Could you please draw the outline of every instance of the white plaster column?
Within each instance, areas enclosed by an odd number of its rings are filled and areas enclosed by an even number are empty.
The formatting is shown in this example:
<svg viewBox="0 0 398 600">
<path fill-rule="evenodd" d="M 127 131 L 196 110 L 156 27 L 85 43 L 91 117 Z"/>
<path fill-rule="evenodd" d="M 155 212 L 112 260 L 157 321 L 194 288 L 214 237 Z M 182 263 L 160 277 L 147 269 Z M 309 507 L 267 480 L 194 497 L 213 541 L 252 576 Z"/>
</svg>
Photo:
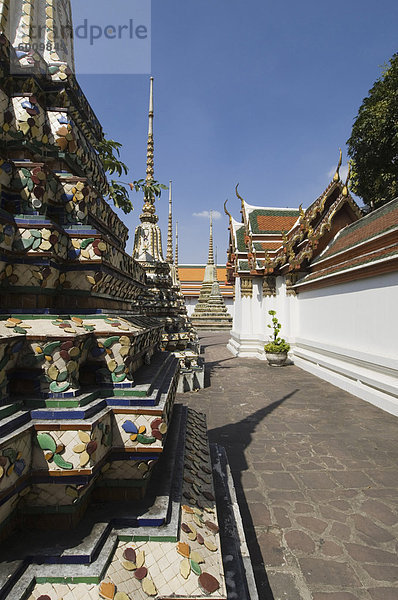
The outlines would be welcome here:
<svg viewBox="0 0 398 600">
<path fill-rule="evenodd" d="M 255 357 L 261 359 L 265 359 L 263 348 L 264 344 L 264 330 L 265 326 L 264 321 L 262 282 L 262 277 L 256 277 L 252 279 L 252 291 L 251 295 L 245 290 L 242 296 L 242 292 L 241 279 L 237 278 L 235 286 L 235 302 L 233 326 L 227 348 L 235 355 L 241 357 Z"/>
</svg>

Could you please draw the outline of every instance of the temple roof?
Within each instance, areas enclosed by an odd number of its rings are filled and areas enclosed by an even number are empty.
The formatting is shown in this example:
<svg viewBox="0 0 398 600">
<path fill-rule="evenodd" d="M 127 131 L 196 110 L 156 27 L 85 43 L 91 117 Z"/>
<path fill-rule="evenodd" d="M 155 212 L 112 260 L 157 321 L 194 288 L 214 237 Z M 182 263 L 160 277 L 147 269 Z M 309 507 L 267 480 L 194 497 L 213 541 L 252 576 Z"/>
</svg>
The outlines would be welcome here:
<svg viewBox="0 0 398 600">
<path fill-rule="evenodd" d="M 361 218 L 362 212 L 348 191 L 347 184 L 340 181 L 337 173 L 333 179 L 319 197 L 305 210 L 301 206 L 297 208 L 262 207 L 249 204 L 241 197 L 236 188 L 236 195 L 241 201 L 242 222 L 238 224 L 226 210 L 230 218 L 230 249 L 228 255 L 228 279 L 231 283 L 233 274 L 246 273 L 257 275 L 293 271 L 309 270 L 309 263 L 323 252 L 328 243 L 335 237 L 339 230 Z"/>
<path fill-rule="evenodd" d="M 311 264 L 311 272 L 298 282 L 296 286 L 297 290 L 319 287 L 389 272 L 398 268 L 398 198 L 347 226 L 338 233 L 319 256 Z"/>
<path fill-rule="evenodd" d="M 337 235 L 324 251 L 313 263 L 313 265 L 337 254 L 345 251 L 385 233 L 392 230 L 398 230 L 398 198 L 395 199 L 340 231 Z"/>
<path fill-rule="evenodd" d="M 257 207 L 248 212 L 250 228 L 253 234 L 280 234 L 284 231 L 289 231 L 294 226 L 298 219 L 299 215 L 299 209 L 261 208 Z"/>
<path fill-rule="evenodd" d="M 205 265 L 199 264 L 188 264 L 186 265 L 179 265 L 178 269 L 182 292 L 184 296 L 199 296 L 201 286 L 203 281 L 205 270 Z M 219 282 L 221 293 L 223 297 L 233 297 L 234 293 L 234 287 L 226 283 L 226 266 L 216 266 L 217 274 L 217 279 Z"/>
</svg>

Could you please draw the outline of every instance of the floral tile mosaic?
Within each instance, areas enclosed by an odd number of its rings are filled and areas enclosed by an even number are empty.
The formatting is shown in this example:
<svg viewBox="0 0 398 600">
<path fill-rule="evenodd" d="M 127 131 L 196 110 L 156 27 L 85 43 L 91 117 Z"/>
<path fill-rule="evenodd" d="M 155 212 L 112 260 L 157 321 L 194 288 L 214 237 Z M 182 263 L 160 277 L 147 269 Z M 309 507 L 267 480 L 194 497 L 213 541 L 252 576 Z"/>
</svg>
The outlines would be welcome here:
<svg viewBox="0 0 398 600">
<path fill-rule="evenodd" d="M 0 445 L 0 492 L 2 492 L 16 483 L 19 478 L 29 472 L 31 467 L 32 455 L 31 436 L 28 430 L 24 435 L 20 435 Z"/>
<path fill-rule="evenodd" d="M 79 600 L 83 598 L 90 598 L 110 600 L 146 600 L 150 598 L 215 598 L 219 600 L 226 600 L 226 591 L 221 552 L 219 530 L 215 502 L 209 450 L 207 441 L 205 416 L 190 409 L 188 415 L 184 476 L 184 486 L 185 498 L 181 507 L 179 533 L 179 541 L 169 542 L 161 539 L 157 540 L 134 542 L 119 541 L 118 545 L 103 579 L 99 585 L 91 586 L 81 584 L 60 586 L 55 584 L 37 585 L 28 600 L 49 600 L 39 595 L 47 595 L 50 600 Z"/>
</svg>

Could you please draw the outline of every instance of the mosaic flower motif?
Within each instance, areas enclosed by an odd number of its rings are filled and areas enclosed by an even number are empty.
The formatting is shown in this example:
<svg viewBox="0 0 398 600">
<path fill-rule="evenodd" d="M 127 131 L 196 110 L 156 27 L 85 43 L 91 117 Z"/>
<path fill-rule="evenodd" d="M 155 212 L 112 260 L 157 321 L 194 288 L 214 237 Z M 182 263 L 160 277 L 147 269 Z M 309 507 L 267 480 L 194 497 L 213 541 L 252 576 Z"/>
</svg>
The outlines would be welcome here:
<svg viewBox="0 0 398 600">
<path fill-rule="evenodd" d="M 7 264 L 5 268 L 0 274 L 0 281 L 3 281 L 5 285 L 15 285 L 18 281 L 18 277 L 14 271 L 14 269 L 13 265 L 9 264 Z"/>
<path fill-rule="evenodd" d="M 4 159 L 2 158 L 0 158 L 0 181 L 1 183 L 1 178 L 3 174 L 8 175 L 12 172 L 12 164 Z"/>
<path fill-rule="evenodd" d="M 13 239 L 14 229 L 11 225 L 7 224 L 0 224 L 0 243 L 4 242 L 7 246 L 11 245 L 12 239 Z"/>
<path fill-rule="evenodd" d="M 43 168 L 38 167 L 31 170 L 24 168 L 21 169 L 21 182 L 23 189 L 23 195 L 27 201 L 30 197 L 32 207 L 37 210 L 42 207 L 43 202 L 46 192 L 46 187 L 47 173 Z"/>
<path fill-rule="evenodd" d="M 87 488 L 87 484 L 82 484 L 84 485 L 67 485 L 65 489 L 65 494 L 70 497 L 72 498 L 73 502 L 74 503 L 78 501 L 83 491 Z"/>
<path fill-rule="evenodd" d="M 75 446 L 73 449 L 74 452 L 80 455 L 80 466 L 83 467 L 87 465 L 91 458 L 94 458 L 94 454 L 97 449 L 98 445 L 93 433 L 90 435 L 88 432 L 79 430 L 78 433 L 81 443 Z"/>
<path fill-rule="evenodd" d="M 76 153 L 78 147 L 76 141 L 74 134 L 72 133 L 73 129 L 73 125 L 71 121 L 65 124 L 62 124 L 60 128 L 56 131 L 57 137 L 56 142 L 60 149 L 65 152 Z"/>
<path fill-rule="evenodd" d="M 60 65 L 51 65 L 48 70 L 50 75 L 54 76 L 55 79 L 58 79 L 62 81 L 65 81 L 72 72 L 67 65 L 62 64 Z"/>
<path fill-rule="evenodd" d="M 151 428 L 152 436 L 161 441 L 166 433 L 168 428 L 166 423 L 160 418 L 155 418 L 151 423 Z"/>
<path fill-rule="evenodd" d="M 142 425 L 142 426 L 137 427 L 132 421 L 128 420 L 123 423 L 122 427 L 126 433 L 130 434 L 130 438 L 132 441 L 136 441 L 140 443 L 149 445 L 155 442 L 156 438 L 153 435 L 149 436 L 145 435 L 146 433 L 146 427 Z"/>
<path fill-rule="evenodd" d="M 0 456 L 0 480 L 6 475 L 8 478 L 14 471 L 19 478 L 25 469 L 26 465 L 21 453 L 12 448 L 7 448 L 2 451 L 2 456 Z"/>
<path fill-rule="evenodd" d="M 43 136 L 40 129 L 38 121 L 38 117 L 41 111 L 37 102 L 37 99 L 32 95 L 29 100 L 24 100 L 21 104 L 22 108 L 25 109 L 25 115 L 21 116 L 19 122 L 18 126 L 20 131 L 22 131 L 25 136 L 29 135 L 32 137 L 41 141 Z"/>
<path fill-rule="evenodd" d="M 102 422 L 101 421 L 98 425 L 98 429 L 101 431 L 102 435 L 101 440 L 101 444 L 102 444 L 108 447 L 112 445 L 112 430 L 110 425 L 106 423 Z"/>
<path fill-rule="evenodd" d="M 46 451 L 45 458 L 48 463 L 54 462 L 57 466 L 64 469 L 69 470 L 73 468 L 73 464 L 65 461 L 61 454 L 65 451 L 65 446 L 62 444 L 57 445 L 54 439 L 50 434 L 44 432 L 37 434 L 37 440 L 39 445 L 42 450 Z"/>
<path fill-rule="evenodd" d="M 4 113 L 4 123 L 2 127 L 3 130 L 6 134 L 11 128 L 11 124 L 13 120 L 13 116 L 11 112 L 12 111 L 6 110 Z"/>
</svg>

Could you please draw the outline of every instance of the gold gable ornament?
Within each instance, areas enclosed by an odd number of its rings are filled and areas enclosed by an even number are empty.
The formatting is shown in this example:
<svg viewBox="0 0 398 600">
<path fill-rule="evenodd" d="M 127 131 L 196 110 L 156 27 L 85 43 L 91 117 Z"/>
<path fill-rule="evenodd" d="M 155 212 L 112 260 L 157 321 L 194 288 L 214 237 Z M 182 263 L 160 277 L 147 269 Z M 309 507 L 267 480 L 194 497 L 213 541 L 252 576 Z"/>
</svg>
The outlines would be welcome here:
<svg viewBox="0 0 398 600">
<path fill-rule="evenodd" d="M 253 282 L 251 278 L 246 277 L 242 277 L 241 280 L 241 296 L 244 297 L 252 297 L 253 293 Z"/>
<path fill-rule="evenodd" d="M 264 298 L 265 297 L 275 297 L 276 295 L 276 277 L 267 275 L 268 276 L 264 276 L 262 289 Z"/>
</svg>

